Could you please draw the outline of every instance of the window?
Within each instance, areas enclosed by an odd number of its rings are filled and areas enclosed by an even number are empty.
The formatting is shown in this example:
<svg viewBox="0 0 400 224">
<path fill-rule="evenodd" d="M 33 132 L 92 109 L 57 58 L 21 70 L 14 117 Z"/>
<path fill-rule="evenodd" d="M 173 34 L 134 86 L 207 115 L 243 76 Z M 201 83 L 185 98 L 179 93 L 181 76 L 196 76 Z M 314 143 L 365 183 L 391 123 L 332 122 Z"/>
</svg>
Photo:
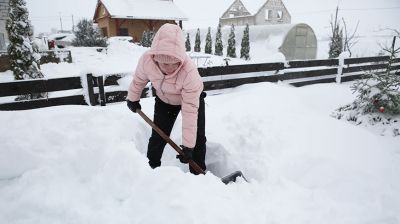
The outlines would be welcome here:
<svg viewBox="0 0 400 224">
<path fill-rule="evenodd" d="M 283 11 L 279 10 L 277 12 L 277 19 L 282 20 L 283 18 Z"/>
<path fill-rule="evenodd" d="M 128 28 L 120 28 L 119 30 L 119 34 L 117 35 L 122 36 L 129 36 Z"/>
<path fill-rule="evenodd" d="M 265 20 L 271 20 L 272 18 L 272 10 L 267 9 L 266 11 L 265 9 Z"/>
<path fill-rule="evenodd" d="M 5 49 L 5 38 L 4 33 L 0 33 L 0 51 L 6 50 Z"/>
<path fill-rule="evenodd" d="M 229 18 L 234 18 L 235 16 L 232 12 L 230 15 L 229 13 Z"/>
</svg>

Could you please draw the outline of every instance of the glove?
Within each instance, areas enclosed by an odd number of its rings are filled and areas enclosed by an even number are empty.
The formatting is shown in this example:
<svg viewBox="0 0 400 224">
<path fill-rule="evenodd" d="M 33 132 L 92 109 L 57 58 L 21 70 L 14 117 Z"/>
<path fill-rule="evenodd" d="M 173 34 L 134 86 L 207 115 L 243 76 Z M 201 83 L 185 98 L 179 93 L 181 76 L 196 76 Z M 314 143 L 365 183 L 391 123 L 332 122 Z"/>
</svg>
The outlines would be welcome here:
<svg viewBox="0 0 400 224">
<path fill-rule="evenodd" d="M 137 108 L 138 109 L 141 109 L 141 105 L 140 105 L 139 101 L 134 101 L 134 102 L 127 100 L 127 106 L 132 112 L 136 113 Z"/>
<path fill-rule="evenodd" d="M 181 163 L 187 164 L 190 161 L 188 160 L 192 160 L 193 156 L 193 149 L 183 146 L 180 147 L 182 147 L 183 155 L 177 155 L 176 158 L 180 160 Z"/>
</svg>

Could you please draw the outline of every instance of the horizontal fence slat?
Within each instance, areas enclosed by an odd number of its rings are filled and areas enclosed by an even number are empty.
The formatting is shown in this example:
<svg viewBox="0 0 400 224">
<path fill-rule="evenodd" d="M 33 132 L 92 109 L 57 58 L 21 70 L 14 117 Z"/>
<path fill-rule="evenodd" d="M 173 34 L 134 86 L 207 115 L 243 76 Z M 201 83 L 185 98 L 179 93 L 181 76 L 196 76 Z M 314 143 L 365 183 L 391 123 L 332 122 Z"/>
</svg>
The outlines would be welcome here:
<svg viewBox="0 0 400 224">
<path fill-rule="evenodd" d="M 263 82 L 277 82 L 278 80 L 276 75 L 272 75 L 270 76 L 266 76 L 252 77 L 236 79 L 224 80 L 210 81 L 204 82 L 204 89 L 205 91 L 221 89 L 229 88 L 233 88 L 244 84 L 256 83 Z"/>
<path fill-rule="evenodd" d="M 362 79 L 363 78 L 363 74 L 359 74 L 355 75 L 345 76 L 341 77 L 341 82 L 346 82 L 353 81 L 358 79 Z"/>
<path fill-rule="evenodd" d="M 343 68 L 343 73 L 359 72 L 362 71 L 366 72 L 371 71 L 382 69 L 386 69 L 387 68 L 387 64 L 374 64 L 374 65 L 356 66 L 348 67 Z"/>
<path fill-rule="evenodd" d="M 127 101 L 126 100 L 128 92 L 126 91 L 113 91 L 111 92 L 107 92 L 105 93 L 106 103 L 111 103 Z M 146 98 L 148 95 L 149 88 L 147 87 L 142 91 L 141 98 Z"/>
<path fill-rule="evenodd" d="M 109 75 L 105 76 L 104 85 L 104 86 L 108 86 L 119 85 L 117 81 L 123 77 L 125 76 L 123 75 L 116 74 L 114 75 Z M 98 77 L 95 77 L 94 75 L 93 83 L 93 87 L 99 87 L 98 82 Z"/>
<path fill-rule="evenodd" d="M 327 66 L 331 66 L 340 64 L 338 59 L 329 59 L 327 60 L 315 60 L 297 61 L 289 61 L 288 63 L 289 67 L 286 68 L 299 68 L 308 67 Z"/>
<path fill-rule="evenodd" d="M 396 71 L 400 71 L 400 65 L 394 65 L 396 66 L 392 66 L 391 69 L 393 71 L 398 70 Z"/>
<path fill-rule="evenodd" d="M 21 81 L 4 83 L 0 83 L 0 97 L 9 96 L 22 95 L 27 94 L 47 92 L 67 90 L 78 89 L 82 88 L 81 81 L 80 77 L 70 77 L 66 78 L 53 79 L 43 80 L 45 79 L 37 80 Z"/>
<path fill-rule="evenodd" d="M 400 58 L 394 58 L 393 61 L 393 63 L 399 63 L 400 62 Z"/>
<path fill-rule="evenodd" d="M 388 56 L 379 56 L 375 57 L 370 57 L 354 58 L 350 58 L 344 59 L 344 64 L 356 64 L 360 63 L 377 62 L 388 61 L 390 57 Z"/>
<path fill-rule="evenodd" d="M 127 91 L 114 91 L 112 92 L 106 92 L 106 102 L 109 103 L 121 102 L 125 101 L 125 100 L 127 96 Z"/>
<path fill-rule="evenodd" d="M 0 104 L 0 110 L 10 111 L 11 110 L 23 110 L 40 108 L 47 107 L 55 106 L 68 105 L 87 105 L 85 100 L 83 96 L 81 95 L 76 95 L 74 96 L 62 97 L 37 100 L 27 101 L 14 102 L 10 103 Z"/>
<path fill-rule="evenodd" d="M 320 79 L 304 81 L 291 83 L 290 84 L 296 87 L 300 87 L 308 85 L 324 83 L 329 83 L 336 82 L 336 78 L 328 78 L 324 79 Z"/>
<path fill-rule="evenodd" d="M 224 66 L 212 67 L 202 68 L 198 68 L 199 74 L 203 77 L 214 76 L 230 74 L 248 73 L 257 72 L 272 71 L 283 70 L 284 68 L 284 64 L 282 63 L 267 63 L 263 64 L 254 64 L 240 65 Z"/>
<path fill-rule="evenodd" d="M 337 74 L 337 69 L 335 68 L 333 69 L 329 69 L 315 70 L 305 71 L 293 72 L 289 72 L 282 74 L 278 75 L 278 79 L 281 80 L 286 80 L 303 78 L 316 77 L 330 75 Z"/>
</svg>

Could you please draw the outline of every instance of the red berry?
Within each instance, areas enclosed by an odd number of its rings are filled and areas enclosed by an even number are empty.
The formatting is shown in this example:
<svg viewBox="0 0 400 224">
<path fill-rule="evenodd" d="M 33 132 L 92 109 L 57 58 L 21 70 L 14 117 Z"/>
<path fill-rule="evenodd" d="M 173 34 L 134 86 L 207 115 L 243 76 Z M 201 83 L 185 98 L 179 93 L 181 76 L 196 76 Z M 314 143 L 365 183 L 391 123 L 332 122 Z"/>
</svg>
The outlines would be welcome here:
<svg viewBox="0 0 400 224">
<path fill-rule="evenodd" d="M 385 110 L 385 109 L 382 105 L 379 109 L 379 110 L 382 114 Z"/>
</svg>

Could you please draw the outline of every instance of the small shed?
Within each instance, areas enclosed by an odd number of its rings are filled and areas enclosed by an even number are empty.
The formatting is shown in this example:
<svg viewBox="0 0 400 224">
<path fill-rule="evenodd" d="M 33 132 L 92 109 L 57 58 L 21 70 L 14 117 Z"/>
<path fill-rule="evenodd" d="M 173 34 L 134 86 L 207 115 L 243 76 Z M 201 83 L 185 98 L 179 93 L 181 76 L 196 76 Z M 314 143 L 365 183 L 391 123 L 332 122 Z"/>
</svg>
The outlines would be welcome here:
<svg viewBox="0 0 400 224">
<path fill-rule="evenodd" d="M 172 0 L 98 0 L 93 20 L 95 21 L 105 37 L 120 36 L 131 36 L 135 42 L 140 40 L 144 31 L 149 30 L 157 31 L 164 23 L 171 23 L 178 24 L 182 27 L 182 21 L 188 20 L 184 13 L 176 6 Z"/>
</svg>

